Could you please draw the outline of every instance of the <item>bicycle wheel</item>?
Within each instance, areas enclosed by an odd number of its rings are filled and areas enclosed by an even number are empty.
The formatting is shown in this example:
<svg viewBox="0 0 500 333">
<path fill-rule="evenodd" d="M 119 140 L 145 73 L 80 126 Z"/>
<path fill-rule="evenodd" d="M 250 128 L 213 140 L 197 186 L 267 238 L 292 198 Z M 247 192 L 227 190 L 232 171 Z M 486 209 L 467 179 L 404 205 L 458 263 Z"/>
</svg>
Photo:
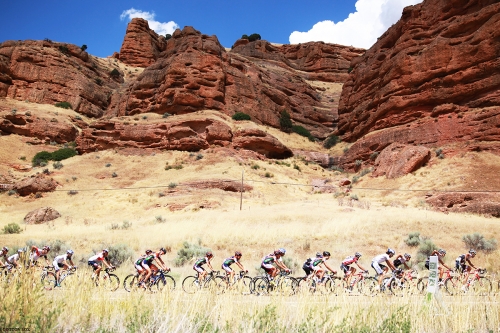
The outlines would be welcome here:
<svg viewBox="0 0 500 333">
<path fill-rule="evenodd" d="M 124 289 L 128 292 L 137 291 L 138 287 L 137 285 L 138 281 L 137 276 L 134 274 L 129 274 L 124 280 L 123 285 Z"/>
<path fill-rule="evenodd" d="M 449 295 L 458 295 L 462 291 L 462 287 L 463 285 L 460 280 L 459 280 L 455 278 L 448 278 L 450 279 L 446 279 L 445 284 L 444 282 L 445 289 Z"/>
<path fill-rule="evenodd" d="M 244 276 L 237 281 L 235 290 L 240 294 L 251 294 L 252 292 L 252 283 L 253 279 L 252 278 L 248 276 Z"/>
<path fill-rule="evenodd" d="M 309 280 L 305 277 L 299 277 L 301 278 L 296 278 L 296 279 L 298 283 L 298 287 L 297 292 L 302 293 L 311 293 L 315 291 L 315 287 L 313 279 L 309 279 Z"/>
<path fill-rule="evenodd" d="M 288 276 L 283 276 L 280 280 L 278 285 L 278 289 L 281 294 L 289 296 L 294 294 L 297 292 L 298 286 L 298 282 L 295 278 Z"/>
<path fill-rule="evenodd" d="M 408 289 L 408 282 L 403 279 L 397 279 L 393 278 L 390 283 L 388 288 L 393 295 L 400 297 L 402 297 L 409 294 Z"/>
<path fill-rule="evenodd" d="M 169 275 L 164 275 L 162 278 L 158 279 L 157 283 L 156 281 L 157 290 L 160 292 L 164 290 L 166 290 L 170 291 L 174 290 L 176 285 L 175 281 L 173 277 Z"/>
<path fill-rule="evenodd" d="M 43 275 L 41 281 L 43 286 L 45 290 L 51 290 L 55 287 L 57 283 L 56 276 L 53 272 L 47 272 L 47 273 Z"/>
<path fill-rule="evenodd" d="M 107 274 L 107 277 L 106 275 L 100 278 L 100 283 L 99 285 L 106 290 L 111 291 L 115 291 L 119 288 L 120 282 L 119 278 L 115 275 L 113 274 Z"/>
<path fill-rule="evenodd" d="M 378 288 L 378 281 L 373 277 L 369 277 L 364 279 L 357 282 L 357 286 L 358 290 L 360 293 L 368 296 L 372 296 L 376 295 L 378 291 L 377 286 Z"/>
<path fill-rule="evenodd" d="M 418 278 L 417 286 L 417 290 L 420 294 L 424 294 L 427 293 L 428 279 L 428 277 L 424 277 L 419 279 Z"/>
<path fill-rule="evenodd" d="M 193 294 L 199 291 L 200 289 L 200 287 L 196 276 L 189 276 L 185 278 L 182 283 L 182 288 L 186 293 Z"/>
<path fill-rule="evenodd" d="M 486 296 L 490 293 L 492 289 L 492 285 L 491 281 L 487 278 L 486 277 L 482 277 L 478 280 L 474 281 L 473 285 L 472 286 L 472 291 L 473 291 L 475 295 L 482 296 Z"/>
<path fill-rule="evenodd" d="M 383 278 L 382 283 L 380 286 L 380 291 L 382 294 L 391 295 L 392 295 L 392 291 L 390 289 L 390 285 L 392 282 L 393 278 L 391 277 L 385 277 L 387 278 Z"/>
<path fill-rule="evenodd" d="M 268 295 L 270 291 L 271 288 L 268 279 L 264 277 L 255 277 L 252 282 L 254 294 L 262 296 L 263 295 Z"/>
</svg>

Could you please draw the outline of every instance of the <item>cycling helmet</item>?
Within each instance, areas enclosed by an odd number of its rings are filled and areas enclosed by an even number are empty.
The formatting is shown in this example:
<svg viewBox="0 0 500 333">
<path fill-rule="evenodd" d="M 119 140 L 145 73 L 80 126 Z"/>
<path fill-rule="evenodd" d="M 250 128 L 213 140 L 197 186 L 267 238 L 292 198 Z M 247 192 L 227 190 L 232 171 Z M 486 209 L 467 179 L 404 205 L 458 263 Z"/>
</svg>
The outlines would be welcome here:
<svg viewBox="0 0 500 333">
<path fill-rule="evenodd" d="M 275 250 L 274 253 L 274 255 L 281 255 L 281 252 L 279 250 Z"/>
<path fill-rule="evenodd" d="M 282 255 L 285 255 L 286 251 L 284 248 L 280 248 L 279 251 Z"/>
<path fill-rule="evenodd" d="M 165 254 L 167 253 L 166 249 L 162 247 L 162 248 L 159 250 Z"/>
<path fill-rule="evenodd" d="M 235 256 L 242 256 L 242 253 L 240 251 L 236 251 L 235 254 Z"/>
<path fill-rule="evenodd" d="M 446 255 L 446 251 L 444 249 L 440 249 L 439 248 L 438 253 L 442 255 Z"/>
<path fill-rule="evenodd" d="M 322 257 L 322 255 L 319 251 L 318 253 L 317 251 L 316 256 L 318 258 Z"/>
<path fill-rule="evenodd" d="M 323 254 L 323 256 L 327 256 L 330 257 L 331 256 L 330 252 L 326 251 L 324 251 Z"/>
<path fill-rule="evenodd" d="M 361 253 L 357 252 L 355 253 L 355 257 L 360 258 L 362 256 Z"/>
<path fill-rule="evenodd" d="M 49 246 L 45 246 L 41 249 L 45 250 L 50 251 L 50 247 Z"/>
<path fill-rule="evenodd" d="M 68 251 L 67 249 L 67 254 L 72 255 L 74 254 L 74 251 L 70 249 Z"/>
<path fill-rule="evenodd" d="M 474 256 L 475 256 L 477 252 L 475 251 L 477 250 L 471 249 L 469 250 L 469 254 L 473 255 Z"/>
<path fill-rule="evenodd" d="M 411 255 L 407 253 L 406 253 L 403 255 L 406 260 L 410 260 L 411 259 Z"/>
<path fill-rule="evenodd" d="M 25 251 L 22 249 L 18 249 L 17 251 L 18 253 L 22 253 Z"/>
<path fill-rule="evenodd" d="M 394 255 L 395 253 L 395 251 L 393 249 L 389 248 L 388 248 L 386 253 L 389 254 L 390 254 Z"/>
<path fill-rule="evenodd" d="M 209 251 L 208 252 L 207 251 L 205 255 L 207 256 L 205 257 L 213 257 L 213 253 Z"/>
<path fill-rule="evenodd" d="M 10 251 L 9 250 L 8 247 L 3 247 L 2 250 L 6 252 Z"/>
<path fill-rule="evenodd" d="M 105 253 L 103 252 L 109 253 L 109 250 L 107 249 L 103 249 L 102 252 Z"/>
<path fill-rule="evenodd" d="M 144 252 L 147 254 L 151 254 L 152 252 L 153 251 L 149 249 Z"/>
</svg>

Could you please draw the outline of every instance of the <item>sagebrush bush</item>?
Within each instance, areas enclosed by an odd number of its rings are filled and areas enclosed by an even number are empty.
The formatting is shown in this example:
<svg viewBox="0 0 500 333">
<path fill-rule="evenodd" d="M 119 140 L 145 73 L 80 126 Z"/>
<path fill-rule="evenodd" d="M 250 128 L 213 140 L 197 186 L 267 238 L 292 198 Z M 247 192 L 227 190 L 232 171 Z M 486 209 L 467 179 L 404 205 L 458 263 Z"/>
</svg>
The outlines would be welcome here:
<svg viewBox="0 0 500 333">
<path fill-rule="evenodd" d="M 47 163 L 47 161 L 51 160 L 52 154 L 46 151 L 42 151 L 35 154 L 35 155 L 32 160 L 32 165 L 34 166 L 38 166 L 42 164 L 42 162 Z"/>
<path fill-rule="evenodd" d="M 55 151 L 51 153 L 51 160 L 55 161 L 59 161 L 70 158 L 76 155 L 77 155 L 77 151 L 71 148 L 62 148 L 60 149 Z"/>
<path fill-rule="evenodd" d="M 61 102 L 55 103 L 55 106 L 58 107 L 66 109 L 72 109 L 72 105 L 68 102 L 64 101 L 65 102 Z"/>
<path fill-rule="evenodd" d="M 250 115 L 246 114 L 242 112 L 236 112 L 232 117 L 232 119 L 237 121 L 246 120 L 251 120 L 251 119 Z"/>
<path fill-rule="evenodd" d="M 175 266 L 181 266 L 193 259 L 204 256 L 206 252 L 211 250 L 208 248 L 202 247 L 199 240 L 198 244 L 193 244 L 186 241 L 183 243 L 183 247 L 177 252 L 177 256 L 175 259 Z"/>
<path fill-rule="evenodd" d="M 108 255 L 108 259 L 113 265 L 118 267 L 132 258 L 134 254 L 133 250 L 127 245 L 125 244 L 119 244 L 115 245 L 111 245 L 106 248 L 109 250 Z M 102 251 L 100 250 L 97 251 L 93 251 L 96 252 L 96 253 Z"/>
<path fill-rule="evenodd" d="M 53 168 L 56 169 L 60 169 L 64 166 L 60 161 L 56 161 L 58 162 L 53 163 Z"/>
<path fill-rule="evenodd" d="M 464 243 L 467 248 L 472 249 L 483 251 L 487 253 L 489 253 L 497 249 L 497 240 L 493 238 L 489 240 L 485 239 L 484 235 L 477 233 L 473 233 L 475 234 L 471 234 L 463 236 L 462 239 Z"/>
<path fill-rule="evenodd" d="M 4 234 L 17 234 L 21 233 L 22 230 L 20 226 L 16 223 L 10 223 L 5 226 L 4 226 L 3 230 Z"/>
<path fill-rule="evenodd" d="M 314 137 L 311 135 L 310 131 L 305 128 L 302 126 L 298 125 L 294 125 L 293 127 L 292 125 L 292 131 L 302 136 L 307 137 L 310 141 L 314 141 Z"/>
<path fill-rule="evenodd" d="M 340 138 L 337 136 L 333 135 L 331 136 L 330 136 L 324 141 L 323 146 L 327 149 L 329 149 L 333 147 L 338 143 L 340 142 Z"/>
<path fill-rule="evenodd" d="M 420 233 L 418 232 L 411 232 L 413 233 L 409 233 L 408 238 L 403 241 L 408 245 L 408 246 L 413 247 L 420 245 Z"/>
<path fill-rule="evenodd" d="M 417 262 L 419 263 L 423 263 L 432 253 L 437 248 L 436 246 L 431 239 L 421 239 L 419 248 L 417 252 Z"/>
</svg>

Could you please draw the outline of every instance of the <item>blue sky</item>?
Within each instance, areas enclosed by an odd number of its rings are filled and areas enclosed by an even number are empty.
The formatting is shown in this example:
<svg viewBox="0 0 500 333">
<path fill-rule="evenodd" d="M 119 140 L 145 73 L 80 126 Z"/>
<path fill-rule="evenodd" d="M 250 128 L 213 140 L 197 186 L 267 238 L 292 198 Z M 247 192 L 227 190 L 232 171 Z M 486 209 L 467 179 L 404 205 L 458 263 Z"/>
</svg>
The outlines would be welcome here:
<svg viewBox="0 0 500 333">
<path fill-rule="evenodd" d="M 264 39 L 274 43 L 287 44 L 321 40 L 327 42 L 369 48 L 388 27 L 399 19 L 404 6 L 421 2 L 422 0 L 268 0 L 243 1 L 217 0 L 206 1 L 196 0 L 167 1 L 151 0 L 134 1 L 90 0 L 83 1 L 63 0 L 28 1 L 24 0 L 3 0 L 0 15 L 2 26 L 0 33 L 0 41 L 29 39 L 40 40 L 46 38 L 56 41 L 88 46 L 88 52 L 96 56 L 105 57 L 120 49 L 128 22 L 133 17 L 140 16 L 148 19 L 151 28 L 161 34 L 170 33 L 177 27 L 192 26 L 203 34 L 216 35 L 223 46 L 229 47 L 244 34 L 259 33 Z"/>
</svg>

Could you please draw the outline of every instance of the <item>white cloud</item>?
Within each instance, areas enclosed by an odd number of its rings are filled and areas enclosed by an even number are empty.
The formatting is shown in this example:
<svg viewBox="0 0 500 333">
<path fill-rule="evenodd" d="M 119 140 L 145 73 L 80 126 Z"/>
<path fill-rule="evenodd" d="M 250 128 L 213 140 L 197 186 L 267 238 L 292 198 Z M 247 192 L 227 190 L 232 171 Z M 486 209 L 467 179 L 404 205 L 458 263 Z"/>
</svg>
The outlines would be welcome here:
<svg viewBox="0 0 500 333">
<path fill-rule="evenodd" d="M 348 16 L 344 21 L 335 22 L 328 20 L 316 23 L 309 31 L 305 32 L 293 31 L 290 36 L 289 40 L 291 44 L 305 43 L 311 41 L 321 41 L 345 45 L 350 45 L 363 48 L 370 48 L 376 41 L 389 27 L 400 19 L 404 7 L 422 2 L 422 0 L 357 0 L 355 5 L 356 11 Z"/>
<path fill-rule="evenodd" d="M 161 35 L 171 34 L 178 28 L 179 28 L 178 24 L 173 21 L 165 22 L 160 22 L 155 20 L 155 12 L 150 12 L 138 10 L 134 8 L 130 8 L 130 9 L 123 11 L 119 18 L 122 20 L 126 19 L 130 20 L 134 18 L 142 18 L 148 21 L 149 27 L 157 33 Z"/>
</svg>

